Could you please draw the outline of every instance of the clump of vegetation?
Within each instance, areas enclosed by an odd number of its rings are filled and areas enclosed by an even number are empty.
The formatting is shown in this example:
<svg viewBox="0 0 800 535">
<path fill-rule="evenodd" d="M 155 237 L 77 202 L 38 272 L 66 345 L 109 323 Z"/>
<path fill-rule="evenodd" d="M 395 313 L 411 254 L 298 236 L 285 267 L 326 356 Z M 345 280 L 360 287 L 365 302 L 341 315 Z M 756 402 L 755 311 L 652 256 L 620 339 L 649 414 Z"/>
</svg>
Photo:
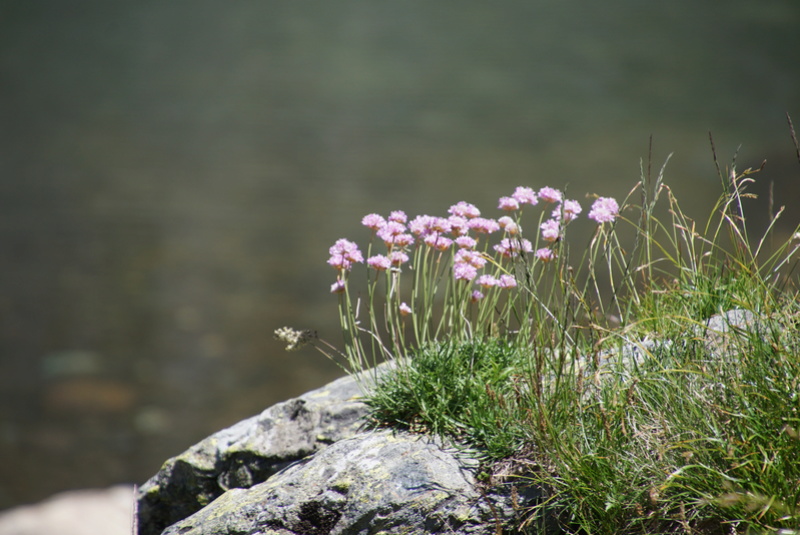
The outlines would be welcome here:
<svg viewBox="0 0 800 535">
<path fill-rule="evenodd" d="M 488 465 L 513 458 L 533 468 L 518 476 L 547 490 L 549 498 L 528 511 L 520 528 L 535 526 L 538 518 L 556 515 L 567 533 L 740 533 L 770 531 L 800 534 L 800 312 L 795 261 L 800 242 L 800 230 L 776 249 L 766 245 L 783 208 L 773 217 L 766 231 L 755 239 L 744 215 L 755 170 L 735 171 L 735 164 L 719 172 L 724 191 L 705 223 L 688 218 L 664 181 L 664 166 L 654 179 L 647 172 L 621 205 L 611 198 L 596 197 L 588 216 L 597 226 L 588 246 L 577 260 L 568 248 L 567 227 L 583 213 L 580 204 L 552 188 L 520 188 L 497 203 L 504 216 L 487 220 L 474 205 L 462 202 L 452 206 L 448 217 L 419 216 L 409 221 L 403 212 L 363 218 L 373 237 L 365 257 L 354 242 L 340 239 L 331 249 L 330 264 L 339 272 L 331 291 L 339 296 L 345 348 L 341 354 L 325 351 L 355 374 L 372 368 L 379 359 L 394 359 L 393 370 L 363 385 L 375 423 L 449 436 L 479 451 Z M 370 271 L 365 292 L 349 288 L 350 270 L 364 262 Z M 528 240 L 523 213 L 534 211 L 536 234 Z M 634 242 L 631 248 L 621 246 L 622 227 L 633 230 Z M 666 204 L 666 219 L 654 215 L 661 204 Z"/>
</svg>

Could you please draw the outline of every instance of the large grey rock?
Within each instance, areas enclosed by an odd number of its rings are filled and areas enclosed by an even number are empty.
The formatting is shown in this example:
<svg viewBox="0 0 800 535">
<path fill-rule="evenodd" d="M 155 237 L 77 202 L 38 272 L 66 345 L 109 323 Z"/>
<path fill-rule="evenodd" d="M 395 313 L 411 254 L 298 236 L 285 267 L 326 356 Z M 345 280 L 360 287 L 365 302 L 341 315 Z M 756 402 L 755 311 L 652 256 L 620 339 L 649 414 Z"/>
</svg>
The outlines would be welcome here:
<svg viewBox="0 0 800 535">
<path fill-rule="evenodd" d="M 298 462 L 250 489 L 232 489 L 197 513 L 167 529 L 163 535 L 285 535 L 426 534 L 436 533 L 467 534 L 494 533 L 498 525 L 505 526 L 539 494 L 532 488 L 507 492 L 483 491 L 475 479 L 478 463 L 469 456 L 435 438 L 394 431 L 384 430 L 364 433 L 340 441 L 305 461 Z"/>
<path fill-rule="evenodd" d="M 138 511 L 139 531 L 140 535 L 158 535 L 168 526 L 193 514 L 230 489 L 247 488 L 264 481 L 283 468 L 357 432 L 368 409 L 359 399 L 361 393 L 358 383 L 351 377 L 344 377 L 321 388 L 269 408 L 258 415 L 240 422 L 205 439 L 181 454 L 166 461 L 159 472 L 138 489 Z"/>
</svg>

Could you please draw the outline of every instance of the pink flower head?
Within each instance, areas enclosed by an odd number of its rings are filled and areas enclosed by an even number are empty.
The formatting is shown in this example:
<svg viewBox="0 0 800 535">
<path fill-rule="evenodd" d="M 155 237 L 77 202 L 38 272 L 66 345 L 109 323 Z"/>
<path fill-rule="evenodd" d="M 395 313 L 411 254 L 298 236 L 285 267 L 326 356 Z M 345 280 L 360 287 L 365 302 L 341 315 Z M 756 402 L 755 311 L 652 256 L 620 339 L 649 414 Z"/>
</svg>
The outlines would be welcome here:
<svg viewBox="0 0 800 535">
<path fill-rule="evenodd" d="M 469 218 L 474 218 L 480 216 L 480 211 L 473 205 L 463 201 L 461 201 L 456 204 L 451 206 L 448 211 L 452 215 Z"/>
<path fill-rule="evenodd" d="M 330 292 L 336 294 L 343 293 L 346 289 L 346 285 L 344 280 L 342 279 L 337 279 L 331 286 Z"/>
<path fill-rule="evenodd" d="M 404 224 L 408 221 L 407 216 L 404 211 L 397 210 L 399 211 L 392 211 L 388 219 L 392 221 Z"/>
<path fill-rule="evenodd" d="M 412 221 L 408 223 L 408 228 L 411 233 L 418 236 L 422 236 L 428 233 L 430 229 L 431 222 L 434 218 L 428 215 L 417 215 Z"/>
<path fill-rule="evenodd" d="M 386 270 L 390 268 L 392 263 L 389 257 L 382 255 L 375 255 L 366 260 L 367 265 L 372 268 L 378 271 L 382 271 Z"/>
<path fill-rule="evenodd" d="M 436 232 L 431 232 L 424 237 L 424 241 L 427 245 L 440 251 L 446 250 L 450 248 L 453 242 L 450 238 L 443 236 Z"/>
<path fill-rule="evenodd" d="M 476 232 L 481 233 L 490 234 L 500 229 L 500 225 L 495 220 L 479 217 L 474 218 L 470 219 L 468 224 L 469 228 Z"/>
<path fill-rule="evenodd" d="M 556 258 L 556 254 L 552 249 L 548 248 L 541 248 L 536 251 L 535 255 L 537 259 L 541 261 L 546 263 L 551 261 Z"/>
<path fill-rule="evenodd" d="M 331 256 L 328 261 L 328 264 L 337 269 L 344 270 L 350 270 L 353 263 L 360 263 L 364 261 L 363 257 L 356 244 L 343 238 L 336 241 L 334 245 L 330 247 L 329 252 Z"/>
<path fill-rule="evenodd" d="M 497 221 L 500 226 L 507 234 L 511 235 L 515 235 L 519 233 L 521 229 L 514 219 L 508 216 L 502 216 Z"/>
<path fill-rule="evenodd" d="M 599 197 L 593 204 L 588 216 L 591 219 L 600 224 L 608 222 L 613 222 L 619 214 L 619 207 L 617 202 L 615 199 L 606 197 Z"/>
<path fill-rule="evenodd" d="M 456 280 L 461 280 L 470 281 L 474 279 L 477 275 L 477 268 L 467 263 L 458 262 L 453 265 L 453 275 Z"/>
<path fill-rule="evenodd" d="M 405 225 L 396 221 L 388 221 L 384 226 L 377 231 L 376 235 L 388 246 L 393 245 L 395 240 L 394 238 L 404 233 L 406 229 Z"/>
<path fill-rule="evenodd" d="M 413 313 L 412 309 L 404 302 L 402 302 L 399 306 L 399 310 L 401 315 L 403 316 L 407 316 Z"/>
<path fill-rule="evenodd" d="M 512 197 L 501 197 L 499 200 L 498 208 L 502 210 L 509 211 L 514 211 L 519 209 L 519 201 L 518 201 Z"/>
<path fill-rule="evenodd" d="M 401 251 L 392 251 L 389 255 L 389 259 L 394 266 L 399 266 L 409 261 L 409 256 L 405 253 Z"/>
<path fill-rule="evenodd" d="M 539 199 L 545 202 L 554 203 L 558 203 L 562 201 L 562 194 L 559 190 L 549 187 L 544 187 L 539 190 L 538 195 Z"/>
<path fill-rule="evenodd" d="M 469 227 L 467 218 L 463 216 L 451 215 L 448 219 L 451 228 L 450 232 L 454 235 L 464 235 L 468 233 Z"/>
<path fill-rule="evenodd" d="M 494 276 L 484 274 L 478 277 L 474 284 L 485 288 L 489 288 L 498 284 L 498 280 L 493 277 Z"/>
<path fill-rule="evenodd" d="M 411 234 L 403 233 L 392 237 L 392 242 L 391 240 L 392 245 L 404 248 L 414 243 L 414 238 Z"/>
<path fill-rule="evenodd" d="M 457 263 L 470 265 L 476 268 L 483 268 L 487 261 L 479 252 L 467 249 L 459 249 L 455 255 L 454 262 Z"/>
<path fill-rule="evenodd" d="M 477 240 L 471 237 L 467 236 L 459 236 L 454 240 L 457 245 L 461 248 L 466 249 L 474 249 L 477 244 Z"/>
<path fill-rule="evenodd" d="M 507 289 L 512 288 L 517 286 L 516 280 L 513 276 L 506 274 L 502 274 L 499 278 L 497 282 L 497 286 L 501 288 Z"/>
<path fill-rule="evenodd" d="M 471 295 L 471 303 L 475 303 L 484 298 L 484 296 L 480 291 L 476 290 L 474 290 Z"/>
<path fill-rule="evenodd" d="M 545 241 L 550 242 L 555 242 L 559 238 L 560 226 L 558 221 L 554 219 L 550 219 L 541 224 L 542 237 Z"/>
<path fill-rule="evenodd" d="M 528 253 L 532 251 L 532 245 L 530 241 L 526 239 L 516 239 L 503 238 L 500 243 L 494 246 L 494 250 L 506 258 L 512 258 L 517 256 L 521 252 Z"/>
<path fill-rule="evenodd" d="M 373 230 L 378 230 L 384 226 L 386 222 L 384 218 L 378 214 L 374 213 L 364 216 L 361 224 Z"/>
<path fill-rule="evenodd" d="M 516 188 L 512 196 L 519 204 L 527 204 L 534 205 L 538 204 L 538 200 L 536 194 L 531 187 L 523 187 L 521 186 Z"/>
<path fill-rule="evenodd" d="M 440 217 L 435 217 L 430 220 L 429 229 L 435 232 L 444 234 L 452 232 L 452 225 L 449 219 Z"/>
<path fill-rule="evenodd" d="M 572 200 L 565 200 L 563 204 L 556 207 L 551 214 L 554 219 L 560 220 L 563 212 L 564 220 L 567 223 L 575 220 L 582 211 L 582 208 L 578 201 Z"/>
</svg>

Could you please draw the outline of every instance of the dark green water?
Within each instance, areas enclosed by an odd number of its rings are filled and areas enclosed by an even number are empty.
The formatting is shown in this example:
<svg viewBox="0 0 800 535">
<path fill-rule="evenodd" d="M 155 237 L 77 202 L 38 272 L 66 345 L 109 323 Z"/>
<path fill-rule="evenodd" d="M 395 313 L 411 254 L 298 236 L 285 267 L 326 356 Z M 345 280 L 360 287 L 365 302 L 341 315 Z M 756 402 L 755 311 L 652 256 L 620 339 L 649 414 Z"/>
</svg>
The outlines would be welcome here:
<svg viewBox="0 0 800 535">
<path fill-rule="evenodd" d="M 639 163 L 654 135 L 656 164 L 674 151 L 666 176 L 689 213 L 703 218 L 719 191 L 707 139 L 713 130 L 720 157 L 727 162 L 741 143 L 740 166 L 768 164 L 757 187 L 762 193 L 773 180 L 777 205 L 800 200 L 800 172 L 783 115 L 788 111 L 800 125 L 800 7 L 795 0 L 540 2 L 117 2 L 67 1 L 0 3 L 0 459 L 0 508 L 38 499 L 61 489 L 145 480 L 165 460 L 210 433 L 335 377 L 339 370 L 313 351 L 286 354 L 271 337 L 272 329 L 285 325 L 318 328 L 327 339 L 337 342 L 335 301 L 327 292 L 334 273 L 325 264 L 328 246 L 339 237 L 364 237 L 359 220 L 367 212 L 441 213 L 457 200 L 467 200 L 492 213 L 498 198 L 519 185 L 565 187 L 580 200 L 586 192 L 622 197 L 639 179 Z M 799 220 L 796 210 L 787 216 L 787 228 Z M 755 208 L 762 219 L 768 211 L 764 202 Z"/>
</svg>

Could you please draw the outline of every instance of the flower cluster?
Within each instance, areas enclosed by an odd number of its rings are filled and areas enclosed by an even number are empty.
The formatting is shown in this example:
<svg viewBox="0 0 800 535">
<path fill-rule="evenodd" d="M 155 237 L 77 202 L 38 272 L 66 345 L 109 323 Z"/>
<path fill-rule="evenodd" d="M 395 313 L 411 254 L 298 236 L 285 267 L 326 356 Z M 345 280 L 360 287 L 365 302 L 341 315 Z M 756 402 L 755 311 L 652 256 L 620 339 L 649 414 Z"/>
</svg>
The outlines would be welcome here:
<svg viewBox="0 0 800 535">
<path fill-rule="evenodd" d="M 370 256 L 366 261 L 367 266 L 376 271 L 398 270 L 410 261 L 409 254 L 413 248 L 424 247 L 443 253 L 452 250 L 452 277 L 458 281 L 475 281 L 477 288 L 473 294 L 473 299 L 480 299 L 480 289 L 489 287 L 512 288 L 512 276 L 506 272 L 497 278 L 493 275 L 480 273 L 490 258 L 486 246 L 479 250 L 481 238 L 502 231 L 502 238 L 491 248 L 497 255 L 493 263 L 531 253 L 537 261 L 547 263 L 558 257 L 554 246 L 562 237 L 566 226 L 580 215 L 583 209 L 578 201 L 565 198 L 560 190 L 545 186 L 537 192 L 531 188 L 520 186 L 509 196 L 499 198 L 498 209 L 517 216 L 505 215 L 495 219 L 483 217 L 475 205 L 462 201 L 450 206 L 447 217 L 419 215 L 410 220 L 403 211 L 394 211 L 386 218 L 374 212 L 363 217 L 362 225 L 372 230 L 374 236 L 386 245 L 386 252 Z M 330 249 L 329 264 L 341 273 L 331 288 L 333 294 L 345 291 L 346 274 L 355 263 L 363 263 L 364 259 L 356 244 L 346 239 L 340 239 Z M 520 212 L 524 205 L 534 206 L 540 203 L 553 205 L 550 218 L 540 223 L 540 238 L 544 246 L 535 250 L 530 240 L 521 237 Z M 599 197 L 594 203 L 588 217 L 600 224 L 613 221 L 618 216 L 619 208 L 614 198 Z"/>
</svg>

